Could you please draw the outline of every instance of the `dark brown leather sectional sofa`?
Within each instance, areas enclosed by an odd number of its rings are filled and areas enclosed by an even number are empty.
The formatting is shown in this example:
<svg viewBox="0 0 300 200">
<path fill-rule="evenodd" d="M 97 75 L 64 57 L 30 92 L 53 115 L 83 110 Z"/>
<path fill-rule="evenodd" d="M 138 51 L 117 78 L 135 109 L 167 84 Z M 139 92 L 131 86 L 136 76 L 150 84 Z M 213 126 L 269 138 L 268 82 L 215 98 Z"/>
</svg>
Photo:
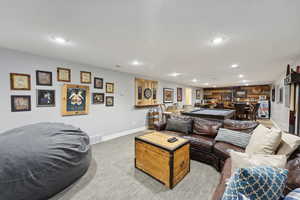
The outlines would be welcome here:
<svg viewBox="0 0 300 200">
<path fill-rule="evenodd" d="M 229 150 L 233 150 L 241 152 L 246 151 L 242 148 L 228 143 L 223 142 L 215 141 L 215 137 L 219 128 L 223 127 L 229 129 L 244 132 L 251 134 L 252 131 L 258 126 L 258 122 L 246 121 L 226 120 L 222 122 L 190 117 L 173 115 L 171 118 L 176 118 L 182 120 L 186 120 L 191 119 L 193 124 L 193 129 L 192 133 L 187 134 L 179 132 L 169 131 L 165 131 L 166 123 L 160 123 L 155 125 L 156 131 L 162 131 L 166 133 L 174 135 L 183 137 L 190 140 L 190 155 L 192 160 L 200 161 L 201 162 L 206 163 L 214 167 L 216 170 L 221 172 L 221 178 L 219 184 L 215 190 L 213 197 L 213 200 L 219 200 L 221 199 L 225 189 L 225 184 L 226 180 L 231 176 L 231 162 L 229 154 Z M 287 169 L 289 169 L 289 174 L 287 186 L 285 192 L 286 193 L 300 186 L 300 151 L 297 150 L 289 159 L 287 166 Z"/>
</svg>

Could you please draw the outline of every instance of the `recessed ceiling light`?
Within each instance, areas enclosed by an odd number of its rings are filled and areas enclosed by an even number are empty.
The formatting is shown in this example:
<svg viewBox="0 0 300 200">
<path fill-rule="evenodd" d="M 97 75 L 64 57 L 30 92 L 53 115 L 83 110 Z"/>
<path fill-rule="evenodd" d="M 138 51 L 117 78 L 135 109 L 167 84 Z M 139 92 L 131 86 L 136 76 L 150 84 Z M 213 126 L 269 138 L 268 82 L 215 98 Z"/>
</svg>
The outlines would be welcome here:
<svg viewBox="0 0 300 200">
<path fill-rule="evenodd" d="M 204 83 L 204 85 L 209 85 L 209 83 Z"/>
<path fill-rule="evenodd" d="M 215 88 L 216 88 L 216 85 L 212 86 Z"/>
<path fill-rule="evenodd" d="M 135 66 L 139 66 L 143 64 L 143 63 L 137 60 L 134 60 L 130 63 Z"/>
<path fill-rule="evenodd" d="M 197 82 L 197 79 L 194 78 L 193 80 L 192 78 L 192 82 Z"/>
<path fill-rule="evenodd" d="M 67 44 L 68 42 L 68 40 L 62 37 L 56 36 L 57 37 L 53 37 L 52 40 L 57 43 L 63 45 Z"/>
<path fill-rule="evenodd" d="M 249 86 L 249 84 L 245 84 L 245 86 Z"/>
<path fill-rule="evenodd" d="M 236 68 L 240 66 L 237 64 L 233 64 L 232 63 L 231 68 Z"/>
<path fill-rule="evenodd" d="M 214 45 L 218 45 L 224 42 L 224 39 L 221 37 L 218 37 L 214 38 L 212 42 Z"/>
<path fill-rule="evenodd" d="M 243 83 L 246 83 L 248 81 L 246 80 L 242 80 Z"/>
<path fill-rule="evenodd" d="M 170 74 L 169 75 L 169 76 L 176 77 L 182 74 L 180 73 L 175 72 Z"/>
<path fill-rule="evenodd" d="M 243 74 L 239 74 L 238 76 L 239 78 L 243 78 L 245 76 Z"/>
</svg>

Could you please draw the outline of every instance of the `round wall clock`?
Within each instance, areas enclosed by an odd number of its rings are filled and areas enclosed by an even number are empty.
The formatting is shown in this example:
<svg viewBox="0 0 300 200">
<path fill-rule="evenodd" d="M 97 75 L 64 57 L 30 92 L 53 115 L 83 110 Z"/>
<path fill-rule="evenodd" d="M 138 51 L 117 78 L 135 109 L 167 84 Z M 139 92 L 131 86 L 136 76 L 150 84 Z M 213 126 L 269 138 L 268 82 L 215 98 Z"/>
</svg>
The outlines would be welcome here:
<svg viewBox="0 0 300 200">
<path fill-rule="evenodd" d="M 144 96 L 146 99 L 150 99 L 152 95 L 152 92 L 150 88 L 146 88 L 144 91 Z"/>
</svg>

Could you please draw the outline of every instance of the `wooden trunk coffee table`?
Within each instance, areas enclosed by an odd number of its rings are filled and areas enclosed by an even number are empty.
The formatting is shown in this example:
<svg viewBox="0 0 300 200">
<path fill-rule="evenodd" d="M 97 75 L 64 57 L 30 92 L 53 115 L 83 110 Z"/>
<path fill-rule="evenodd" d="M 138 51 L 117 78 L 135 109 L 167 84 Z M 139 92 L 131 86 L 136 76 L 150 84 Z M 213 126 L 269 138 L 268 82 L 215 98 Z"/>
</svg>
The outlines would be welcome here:
<svg viewBox="0 0 300 200">
<path fill-rule="evenodd" d="M 179 140 L 171 144 L 167 140 L 170 138 L 174 137 L 169 135 L 158 132 L 152 132 L 135 138 L 135 167 L 149 175 L 164 184 L 171 189 L 184 178 L 186 174 L 190 172 L 190 145 L 188 140 L 180 137 L 176 137 Z"/>
</svg>

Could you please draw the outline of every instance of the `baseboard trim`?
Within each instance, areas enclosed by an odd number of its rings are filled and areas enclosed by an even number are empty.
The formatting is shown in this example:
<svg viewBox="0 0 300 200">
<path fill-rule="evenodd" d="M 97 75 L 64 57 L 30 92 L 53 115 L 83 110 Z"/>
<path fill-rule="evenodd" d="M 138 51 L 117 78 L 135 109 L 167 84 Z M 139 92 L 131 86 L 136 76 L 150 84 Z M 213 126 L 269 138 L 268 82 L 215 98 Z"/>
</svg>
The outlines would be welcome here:
<svg viewBox="0 0 300 200">
<path fill-rule="evenodd" d="M 139 127 L 141 128 L 132 129 L 120 132 L 107 135 L 103 135 L 101 136 L 97 135 L 93 136 L 90 136 L 90 142 L 92 145 L 103 142 L 117 138 L 123 136 L 129 135 L 137 132 L 146 130 L 148 128 L 144 127 Z"/>
</svg>

